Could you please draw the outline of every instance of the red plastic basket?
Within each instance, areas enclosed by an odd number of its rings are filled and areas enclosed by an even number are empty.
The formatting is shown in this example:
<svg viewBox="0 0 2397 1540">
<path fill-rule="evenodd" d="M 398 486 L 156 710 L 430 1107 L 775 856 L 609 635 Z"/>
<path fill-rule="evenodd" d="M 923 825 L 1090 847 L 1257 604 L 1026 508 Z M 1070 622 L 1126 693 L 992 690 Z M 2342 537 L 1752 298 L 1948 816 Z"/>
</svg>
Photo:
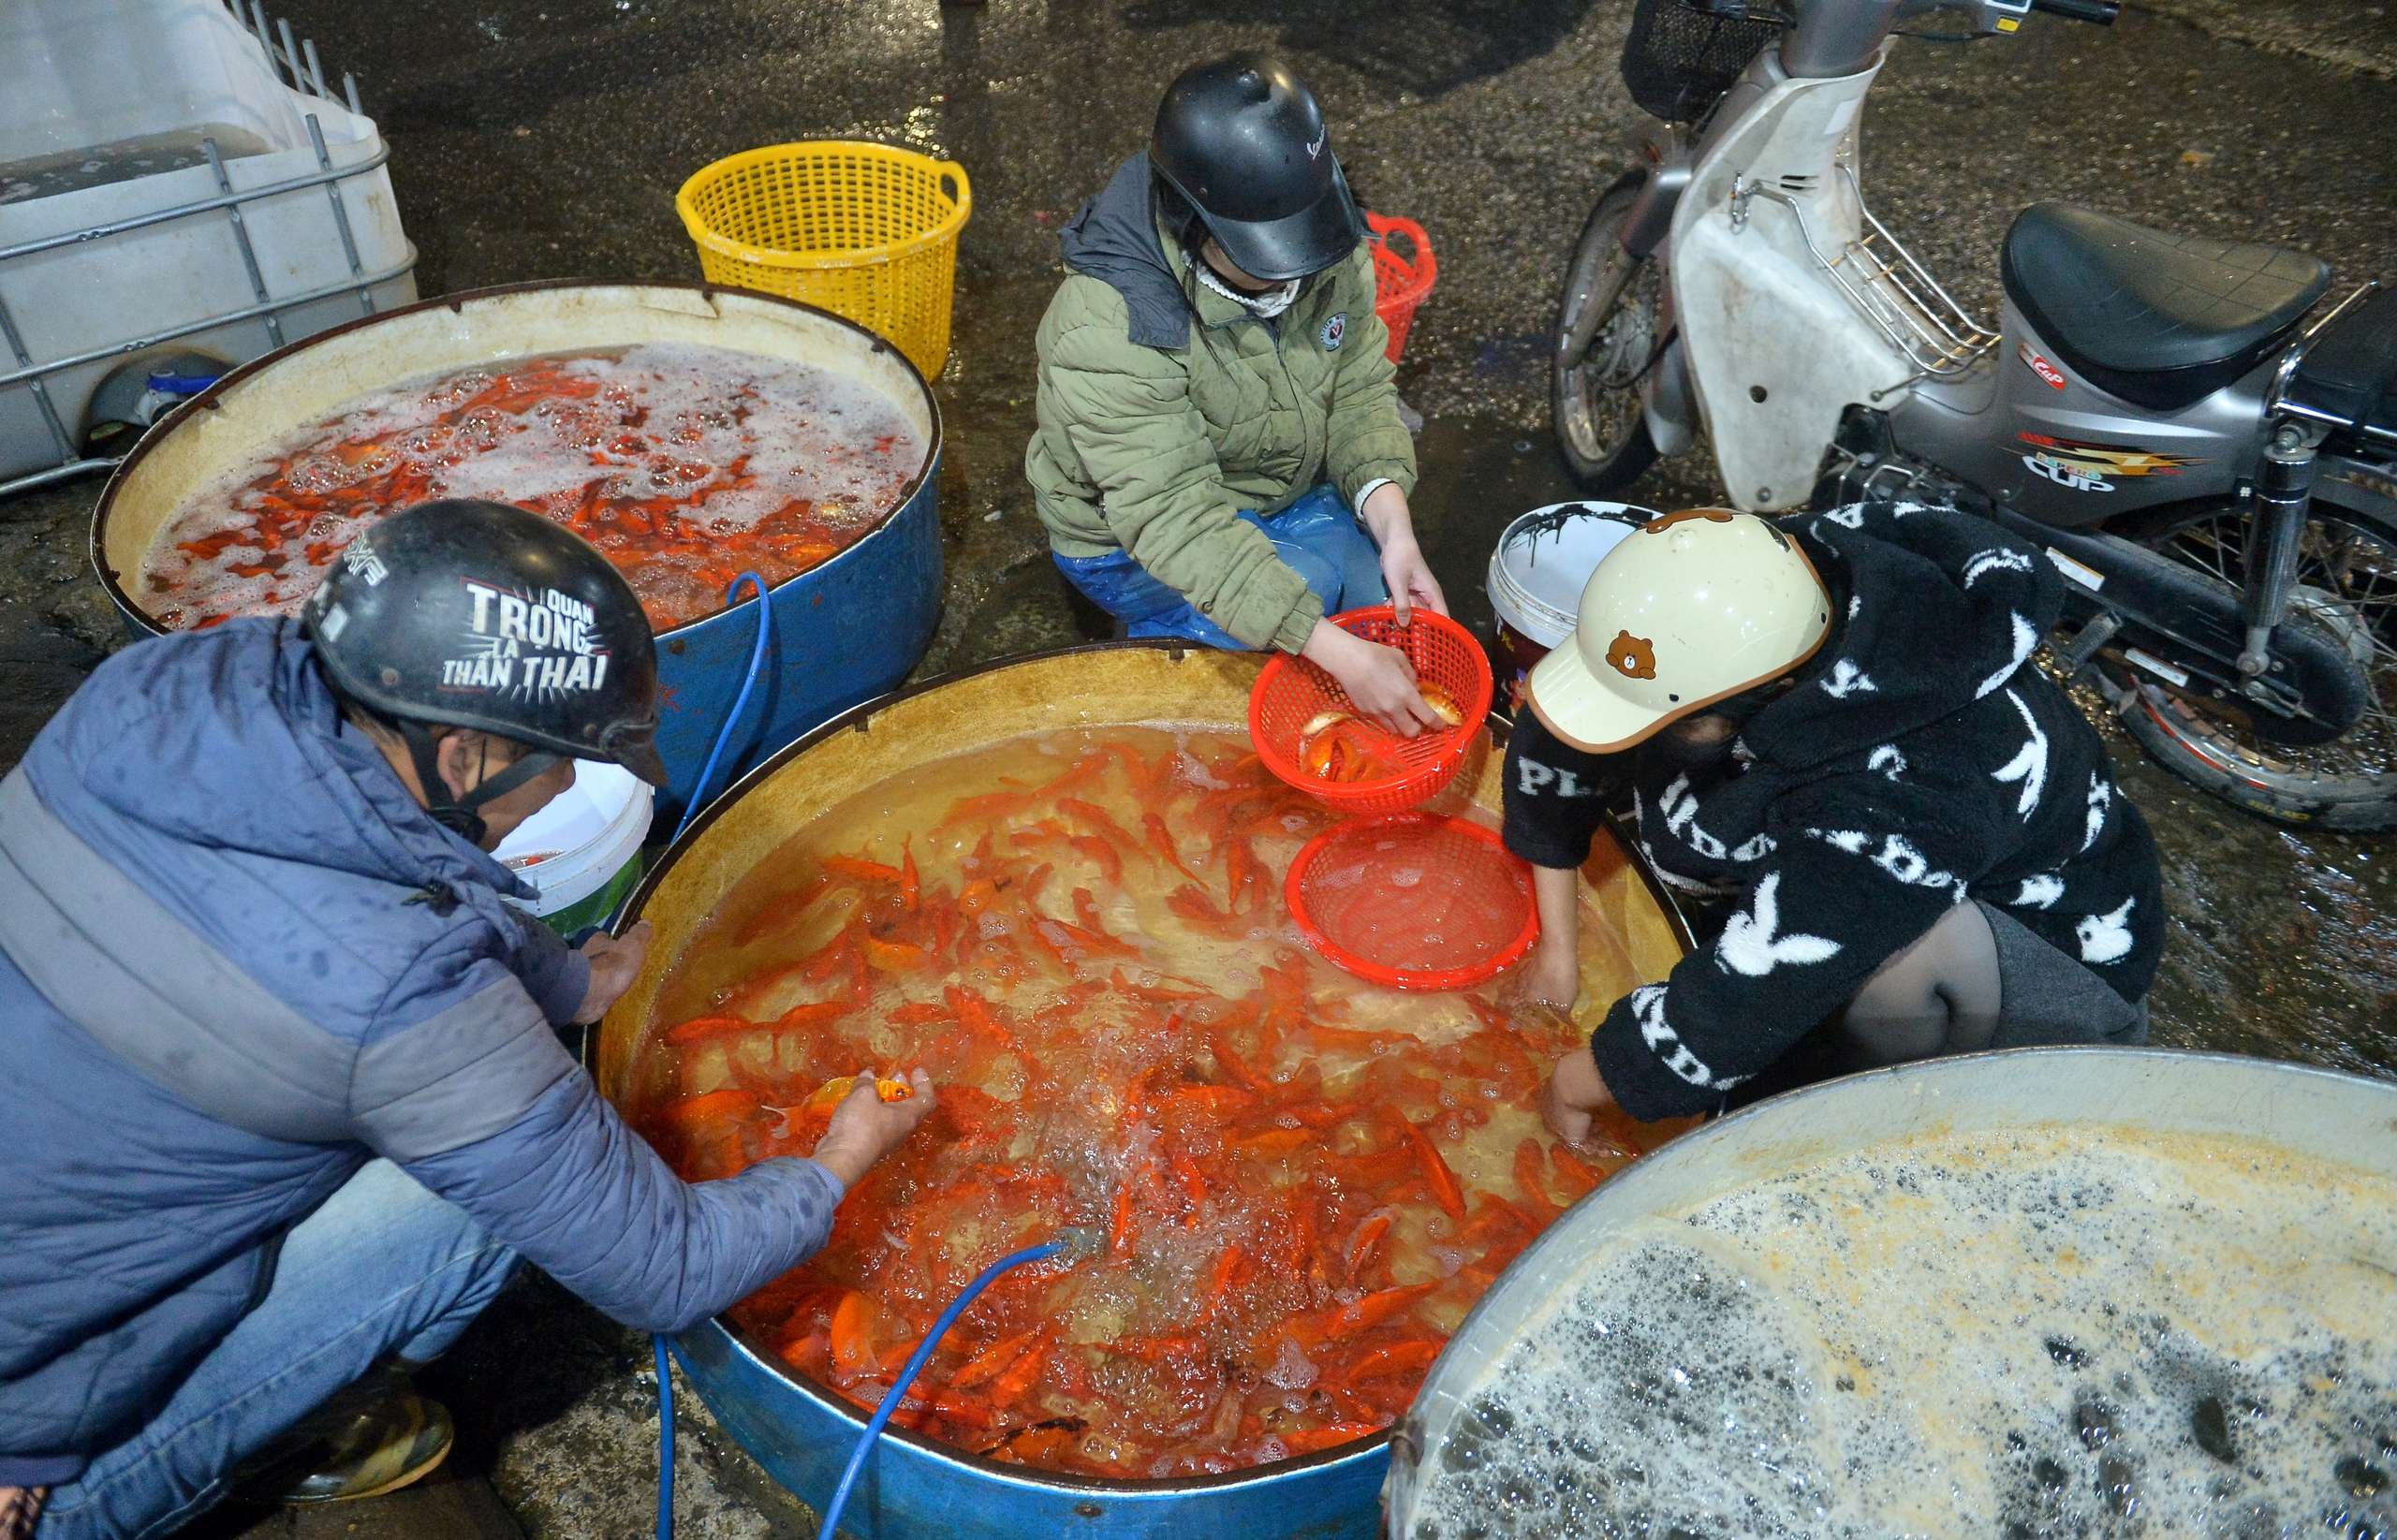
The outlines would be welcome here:
<svg viewBox="0 0 2397 1540">
<path fill-rule="evenodd" d="M 1462 990 L 1482 983 L 1517 961 L 1534 946 L 1540 930 L 1529 865 L 1507 850 L 1498 833 L 1464 820 L 1418 813 L 1345 821 L 1303 846 L 1287 874 L 1286 902 L 1305 943 L 1337 966 L 1370 982 L 1402 990 Z"/>
<path fill-rule="evenodd" d="M 1437 263 L 1423 227 L 1410 220 L 1366 212 L 1365 217 L 1369 229 L 1376 279 L 1376 311 L 1390 335 L 1386 356 L 1396 364 L 1405 345 L 1417 309 L 1436 285 Z M 1414 255 L 1411 260 L 1393 251 L 1389 238 L 1395 233 Z"/>
<path fill-rule="evenodd" d="M 1297 756 L 1301 729 L 1325 709 L 1356 710 L 1341 685 L 1326 671 L 1307 659 L 1278 653 L 1268 661 L 1252 689 L 1249 714 L 1250 735 L 1262 762 L 1273 774 L 1347 814 L 1383 814 L 1407 811 L 1440 792 L 1459 771 L 1492 706 L 1493 681 L 1487 655 L 1476 638 L 1459 623 L 1426 609 L 1414 609 L 1407 627 L 1398 627 L 1393 609 L 1386 604 L 1330 617 L 1334 623 L 1354 634 L 1406 653 L 1419 680 L 1444 686 L 1464 712 L 1462 726 L 1391 741 L 1391 755 L 1401 765 L 1397 774 L 1365 782 L 1332 784 L 1303 773 Z"/>
</svg>

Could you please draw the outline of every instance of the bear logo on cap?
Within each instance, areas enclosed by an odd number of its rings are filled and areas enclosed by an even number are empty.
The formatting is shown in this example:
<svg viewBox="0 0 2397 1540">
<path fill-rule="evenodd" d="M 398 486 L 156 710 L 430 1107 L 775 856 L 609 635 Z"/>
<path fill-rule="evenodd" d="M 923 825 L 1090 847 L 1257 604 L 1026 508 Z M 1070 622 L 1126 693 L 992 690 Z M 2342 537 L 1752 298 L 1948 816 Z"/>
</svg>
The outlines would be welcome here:
<svg viewBox="0 0 2397 1540">
<path fill-rule="evenodd" d="M 1610 646 L 1606 655 L 1606 662 L 1626 677 L 1642 680 L 1654 680 L 1656 676 L 1653 640 L 1632 637 L 1627 630 L 1623 630 Z"/>
</svg>

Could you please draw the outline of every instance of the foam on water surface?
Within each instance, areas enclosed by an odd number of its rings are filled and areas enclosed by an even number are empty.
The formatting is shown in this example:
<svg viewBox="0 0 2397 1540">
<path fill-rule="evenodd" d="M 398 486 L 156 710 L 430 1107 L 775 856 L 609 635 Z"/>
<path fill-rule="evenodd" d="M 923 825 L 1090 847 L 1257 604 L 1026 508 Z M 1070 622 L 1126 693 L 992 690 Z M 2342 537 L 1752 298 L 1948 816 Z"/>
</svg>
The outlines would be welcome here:
<svg viewBox="0 0 2397 1540">
<path fill-rule="evenodd" d="M 2397 1182 L 2248 1142 L 2108 1130 L 1938 1137 L 1875 1148 L 1755 1184 L 1609 1239 L 1488 1365 L 1441 1445 L 1425 1452 L 1410 1540 L 1551 1535 L 1890 1537 L 2341 1536 L 2355 1540 L 2397 1534 Z"/>
<path fill-rule="evenodd" d="M 699 345 L 662 343 L 521 359 L 404 381 L 271 442 L 189 501 L 162 529 L 142 564 L 142 604 L 169 628 L 199 628 L 236 615 L 296 613 L 337 552 L 375 519 L 431 498 L 474 498 L 516 504 L 554 519 L 595 543 L 625 573 L 657 630 L 717 610 L 728 584 L 745 568 L 776 584 L 835 554 L 882 521 L 923 464 L 924 448 L 891 401 L 869 386 L 806 363 Z"/>
</svg>

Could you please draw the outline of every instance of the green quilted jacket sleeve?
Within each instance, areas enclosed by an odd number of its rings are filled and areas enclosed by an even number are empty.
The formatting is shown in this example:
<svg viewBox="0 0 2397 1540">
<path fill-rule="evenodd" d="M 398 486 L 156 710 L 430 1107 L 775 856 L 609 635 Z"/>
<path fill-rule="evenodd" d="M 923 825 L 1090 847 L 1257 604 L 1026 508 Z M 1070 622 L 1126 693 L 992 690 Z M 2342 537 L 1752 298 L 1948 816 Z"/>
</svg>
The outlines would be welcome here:
<svg viewBox="0 0 2397 1540">
<path fill-rule="evenodd" d="M 1062 429 L 1083 474 L 1096 488 L 1104 522 L 1122 546 L 1154 576 L 1187 595 L 1199 610 L 1248 646 L 1298 652 L 1322 612 L 1320 603 L 1260 530 L 1236 518 L 1237 507 L 1223 484 L 1213 446 L 1189 396 L 1187 366 L 1180 353 L 1133 345 L 1120 298 L 1091 280 L 1068 280 L 1100 290 L 1077 304 L 1054 306 L 1039 335 L 1043 431 Z"/>
<path fill-rule="evenodd" d="M 1417 467 L 1412 439 L 1398 417 L 1395 367 L 1387 357 L 1390 332 L 1375 309 L 1375 286 L 1370 248 L 1360 246 L 1343 277 L 1343 301 L 1352 320 L 1340 352 L 1327 427 L 1327 475 L 1354 507 L 1360 490 L 1375 479 L 1388 478 L 1411 496 L 1416 485 Z"/>
</svg>

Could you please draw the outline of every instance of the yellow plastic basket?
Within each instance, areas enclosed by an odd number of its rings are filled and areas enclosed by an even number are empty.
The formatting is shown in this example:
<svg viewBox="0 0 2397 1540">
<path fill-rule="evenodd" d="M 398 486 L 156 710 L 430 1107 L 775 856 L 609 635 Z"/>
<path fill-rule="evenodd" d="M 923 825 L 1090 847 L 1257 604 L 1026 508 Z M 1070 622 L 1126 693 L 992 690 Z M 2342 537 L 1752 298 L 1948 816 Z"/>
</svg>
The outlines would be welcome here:
<svg viewBox="0 0 2397 1540">
<path fill-rule="evenodd" d="M 963 167 L 881 144 L 849 141 L 807 141 L 752 150 L 714 162 L 689 178 L 677 193 L 676 208 L 697 246 L 707 281 L 800 300 L 850 318 L 891 342 L 928 378 L 937 375 L 949 351 L 957 238 L 971 211 L 971 187 Z"/>
</svg>

